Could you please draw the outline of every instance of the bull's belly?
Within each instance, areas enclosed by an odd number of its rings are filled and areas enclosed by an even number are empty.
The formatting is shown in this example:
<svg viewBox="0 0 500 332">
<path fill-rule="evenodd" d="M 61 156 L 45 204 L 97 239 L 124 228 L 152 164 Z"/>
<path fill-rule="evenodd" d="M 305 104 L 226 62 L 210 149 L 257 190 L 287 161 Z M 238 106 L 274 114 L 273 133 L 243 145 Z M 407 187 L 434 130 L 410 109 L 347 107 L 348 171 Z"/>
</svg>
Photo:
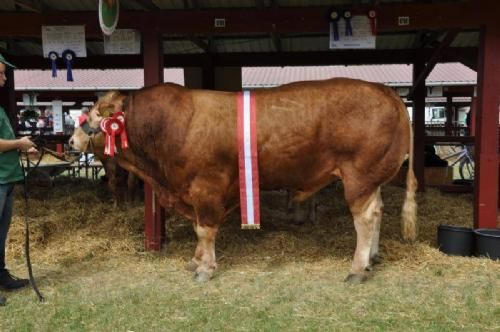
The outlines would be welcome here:
<svg viewBox="0 0 500 332">
<path fill-rule="evenodd" d="M 311 167 L 288 167 L 284 168 L 274 167 L 259 167 L 259 177 L 261 190 L 276 190 L 283 189 L 295 192 L 302 192 L 313 193 L 324 187 L 339 178 L 339 174 L 333 165 L 324 164 Z"/>
</svg>

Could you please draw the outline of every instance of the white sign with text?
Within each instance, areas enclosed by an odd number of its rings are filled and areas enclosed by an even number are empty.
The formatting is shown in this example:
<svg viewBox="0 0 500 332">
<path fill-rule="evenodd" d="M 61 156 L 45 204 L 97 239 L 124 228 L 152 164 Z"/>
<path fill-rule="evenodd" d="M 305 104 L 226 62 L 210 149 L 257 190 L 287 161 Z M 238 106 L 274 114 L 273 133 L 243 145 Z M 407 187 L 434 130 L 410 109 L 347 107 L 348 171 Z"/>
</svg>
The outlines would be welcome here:
<svg viewBox="0 0 500 332">
<path fill-rule="evenodd" d="M 334 40 L 334 23 L 330 23 L 330 49 L 374 49 L 376 46 L 376 36 L 372 34 L 372 30 L 370 20 L 367 16 L 353 16 L 351 20 L 352 36 L 346 36 L 346 20 L 342 18 L 339 19 L 337 23 L 338 29 L 338 40 Z"/>
<path fill-rule="evenodd" d="M 87 57 L 85 38 L 85 30 L 83 25 L 75 25 L 73 26 L 42 26 L 42 40 L 44 57 L 48 57 L 49 52 L 57 52 L 58 56 L 61 57 L 63 52 L 68 49 L 74 51 L 77 57 Z"/>
</svg>

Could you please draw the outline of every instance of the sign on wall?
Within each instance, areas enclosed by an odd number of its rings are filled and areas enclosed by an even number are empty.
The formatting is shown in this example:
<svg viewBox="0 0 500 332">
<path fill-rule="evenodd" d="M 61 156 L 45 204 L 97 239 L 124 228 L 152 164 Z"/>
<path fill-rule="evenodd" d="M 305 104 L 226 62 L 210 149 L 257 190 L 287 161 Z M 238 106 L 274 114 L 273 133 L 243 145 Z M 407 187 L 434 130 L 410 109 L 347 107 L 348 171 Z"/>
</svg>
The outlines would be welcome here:
<svg viewBox="0 0 500 332">
<path fill-rule="evenodd" d="M 70 26 L 42 26 L 42 40 L 44 57 L 48 57 L 50 52 L 56 52 L 58 56 L 62 55 L 64 51 L 71 50 L 75 53 L 77 57 L 86 57 L 85 31 L 83 25 L 74 25 Z"/>
<path fill-rule="evenodd" d="M 346 19 L 338 19 L 336 23 L 330 22 L 330 49 L 374 49 L 376 46 L 376 36 L 373 34 L 370 19 L 368 16 L 357 15 L 352 17 L 350 20 L 350 27 L 346 30 Z M 334 30 L 338 29 L 338 31 Z"/>
<path fill-rule="evenodd" d="M 130 29 L 116 29 L 112 35 L 108 36 L 104 35 L 104 48 L 105 54 L 140 54 L 141 52 L 140 46 L 141 40 L 141 35 L 138 30 Z"/>
</svg>

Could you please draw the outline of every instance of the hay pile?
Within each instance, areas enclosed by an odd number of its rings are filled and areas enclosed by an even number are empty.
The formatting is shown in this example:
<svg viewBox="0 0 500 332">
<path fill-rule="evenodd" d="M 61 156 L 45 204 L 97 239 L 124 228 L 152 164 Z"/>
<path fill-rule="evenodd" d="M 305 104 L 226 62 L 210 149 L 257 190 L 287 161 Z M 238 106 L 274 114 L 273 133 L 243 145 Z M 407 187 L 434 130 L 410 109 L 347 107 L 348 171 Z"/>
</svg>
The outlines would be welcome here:
<svg viewBox="0 0 500 332">
<path fill-rule="evenodd" d="M 140 242 L 143 236 L 143 209 L 140 202 L 122 209 L 117 209 L 113 207 L 111 196 L 108 192 L 104 183 L 97 183 L 84 179 L 73 179 L 61 177 L 56 180 L 52 188 L 32 186 L 29 190 L 29 201 L 28 220 L 30 224 L 31 250 L 38 263 L 47 264 L 61 263 L 67 265 L 76 262 L 106 255 L 120 255 L 141 250 Z M 21 258 L 24 254 L 24 229 L 25 207 L 21 185 L 16 190 L 14 214 L 9 238 L 8 249 L 13 258 Z"/>
<path fill-rule="evenodd" d="M 143 252 L 144 234 L 143 207 L 142 202 L 137 202 L 126 207 L 114 208 L 111 197 L 104 185 L 85 180 L 60 178 L 53 188 L 32 188 L 31 193 L 29 215 L 31 230 L 31 247 L 33 259 L 37 264 L 48 266 L 55 264 L 67 266 L 89 260 L 135 255 Z M 317 220 L 314 224 L 295 225 L 286 210 L 286 192 L 263 192 L 261 198 L 262 210 L 261 215 L 262 231 L 244 231 L 240 229 L 238 210 L 230 216 L 220 231 L 216 247 L 219 264 L 228 268 L 232 265 L 242 266 L 253 263 L 274 266 L 296 261 L 321 262 L 344 264 L 351 261 L 356 241 L 353 223 L 342 194 L 342 185 L 338 183 L 321 191 L 318 196 Z M 405 244 L 400 239 L 400 216 L 405 188 L 386 186 L 382 193 L 385 206 L 381 230 L 381 252 L 386 262 L 399 262 L 406 265 L 414 265 L 442 260 L 442 255 L 435 247 L 438 224 L 448 224 L 470 227 L 472 223 L 472 194 L 444 194 L 432 189 L 417 196 L 419 208 L 419 235 L 417 244 Z M 196 240 L 190 221 L 173 213 L 167 215 L 167 232 L 168 242 L 163 253 L 171 259 L 188 261 L 194 253 Z M 21 263 L 23 258 L 24 232 L 23 202 L 20 187 L 16 192 L 15 214 L 8 244 L 9 258 Z"/>
</svg>

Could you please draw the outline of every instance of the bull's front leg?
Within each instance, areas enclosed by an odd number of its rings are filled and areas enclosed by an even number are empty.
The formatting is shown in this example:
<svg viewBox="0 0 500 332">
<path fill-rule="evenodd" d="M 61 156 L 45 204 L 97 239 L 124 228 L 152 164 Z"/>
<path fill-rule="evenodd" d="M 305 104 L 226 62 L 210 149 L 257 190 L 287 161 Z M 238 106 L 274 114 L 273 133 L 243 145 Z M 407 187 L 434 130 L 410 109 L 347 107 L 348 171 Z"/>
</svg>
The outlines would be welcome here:
<svg viewBox="0 0 500 332">
<path fill-rule="evenodd" d="M 189 191 L 189 195 L 190 203 L 194 210 L 195 214 L 195 219 L 193 226 L 198 238 L 198 241 L 194 256 L 187 268 L 194 271 L 194 277 L 196 281 L 208 281 L 213 275 L 217 267 L 215 252 L 215 240 L 220 226 L 224 220 L 226 212 L 223 202 L 226 201 L 224 195 L 227 192 L 228 178 L 224 173 L 211 172 L 207 175 L 196 177 L 191 184 Z"/>
<path fill-rule="evenodd" d="M 193 225 L 198 238 L 198 241 L 194 256 L 192 260 L 188 265 L 195 272 L 194 277 L 196 281 L 204 282 L 210 280 L 214 273 L 217 267 L 215 252 L 215 241 L 219 226 L 204 226 L 197 223 Z"/>
</svg>

